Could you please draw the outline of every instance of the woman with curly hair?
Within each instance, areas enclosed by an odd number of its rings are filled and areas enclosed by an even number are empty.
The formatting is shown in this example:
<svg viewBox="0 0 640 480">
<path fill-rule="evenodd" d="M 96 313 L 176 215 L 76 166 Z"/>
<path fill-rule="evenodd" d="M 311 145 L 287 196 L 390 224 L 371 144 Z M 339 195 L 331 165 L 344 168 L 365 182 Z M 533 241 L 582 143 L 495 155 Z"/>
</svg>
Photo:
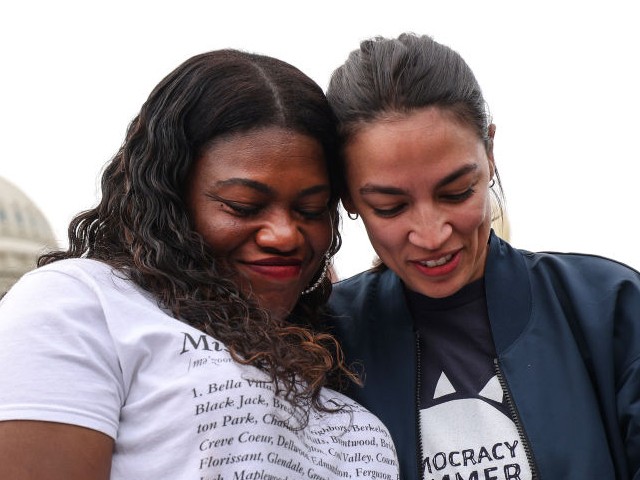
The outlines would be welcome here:
<svg viewBox="0 0 640 480">
<path fill-rule="evenodd" d="M 370 475 L 396 479 L 396 452 L 385 428 L 376 417 L 330 388 L 359 380 L 346 366 L 337 342 L 319 327 L 322 308 L 332 288 L 326 274 L 332 256 L 340 246 L 337 209 L 336 136 L 333 116 L 321 89 L 298 69 L 274 58 L 232 50 L 220 50 L 191 57 L 159 83 L 130 125 L 123 145 L 101 176 L 102 197 L 97 207 L 76 215 L 69 227 L 69 249 L 42 255 L 38 268 L 24 276 L 0 302 L 0 478 L 65 480 L 157 478 L 188 479 L 328 478 Z"/>
</svg>

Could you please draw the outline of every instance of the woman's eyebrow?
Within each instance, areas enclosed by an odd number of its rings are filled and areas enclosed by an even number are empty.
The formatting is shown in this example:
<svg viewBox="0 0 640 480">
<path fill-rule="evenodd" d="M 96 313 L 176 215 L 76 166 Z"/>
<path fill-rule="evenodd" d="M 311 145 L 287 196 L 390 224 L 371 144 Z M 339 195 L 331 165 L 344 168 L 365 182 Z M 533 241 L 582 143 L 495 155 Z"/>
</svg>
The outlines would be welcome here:
<svg viewBox="0 0 640 480">
<path fill-rule="evenodd" d="M 359 189 L 359 193 L 362 195 L 373 194 L 400 195 L 406 194 L 406 191 L 400 188 L 369 183 Z"/>
<path fill-rule="evenodd" d="M 360 195 L 375 194 L 398 195 L 405 195 L 407 194 L 406 190 L 396 187 L 370 183 L 368 183 L 359 189 Z M 475 171 L 479 168 L 477 163 L 471 163 L 463 166 L 445 177 L 436 184 L 436 187 L 439 188 L 451 183 L 463 176 Z"/>
<path fill-rule="evenodd" d="M 463 166 L 445 177 L 436 184 L 436 187 L 439 188 L 447 185 L 453 182 L 459 178 L 463 176 L 472 172 L 476 171 L 479 167 L 477 163 L 472 163 Z"/>
<path fill-rule="evenodd" d="M 269 195 L 275 193 L 275 190 L 271 187 L 261 182 L 249 179 L 236 177 L 215 182 L 217 187 L 233 186 L 238 185 L 253 189 L 261 193 Z M 304 189 L 299 193 L 299 197 L 314 195 L 319 193 L 330 192 L 331 188 L 328 184 L 318 184 Z"/>
<path fill-rule="evenodd" d="M 216 182 L 216 186 L 220 187 L 240 185 L 246 187 L 251 188 L 265 194 L 273 194 L 273 189 L 263 183 L 248 179 L 244 178 L 230 178 Z"/>
<path fill-rule="evenodd" d="M 320 184 L 302 190 L 298 196 L 300 197 L 314 195 L 319 193 L 330 192 L 331 190 L 330 186 L 327 184 Z"/>
</svg>

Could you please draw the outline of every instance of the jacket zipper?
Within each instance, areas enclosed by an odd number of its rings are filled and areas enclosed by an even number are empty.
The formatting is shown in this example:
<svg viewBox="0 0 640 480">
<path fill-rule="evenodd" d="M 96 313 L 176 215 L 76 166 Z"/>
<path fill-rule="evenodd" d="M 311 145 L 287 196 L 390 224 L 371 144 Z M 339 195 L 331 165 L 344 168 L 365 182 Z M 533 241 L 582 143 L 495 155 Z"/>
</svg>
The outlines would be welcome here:
<svg viewBox="0 0 640 480">
<path fill-rule="evenodd" d="M 415 331 L 416 339 L 416 354 L 415 358 L 416 364 L 416 389 L 415 393 L 416 403 L 416 427 L 417 447 L 416 451 L 417 457 L 417 466 L 418 474 L 417 479 L 424 479 L 422 465 L 423 460 L 422 455 L 423 455 L 422 448 L 422 438 L 420 422 L 420 410 L 421 412 L 420 403 L 421 375 L 421 365 L 420 356 L 421 352 L 420 345 L 420 336 L 418 330 Z"/>
<path fill-rule="evenodd" d="M 494 358 L 494 366 L 495 372 L 504 393 L 505 393 L 507 406 L 511 417 L 515 424 L 518 435 L 522 444 L 532 476 L 532 480 L 540 480 L 526 433 L 522 425 L 521 420 L 510 391 L 501 369 L 498 358 Z"/>
</svg>

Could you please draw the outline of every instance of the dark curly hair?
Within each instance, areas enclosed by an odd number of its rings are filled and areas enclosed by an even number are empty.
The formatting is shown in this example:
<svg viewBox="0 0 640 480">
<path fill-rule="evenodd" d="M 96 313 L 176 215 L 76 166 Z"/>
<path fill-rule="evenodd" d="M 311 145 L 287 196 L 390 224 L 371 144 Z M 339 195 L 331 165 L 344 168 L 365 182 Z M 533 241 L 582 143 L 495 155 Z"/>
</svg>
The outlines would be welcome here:
<svg viewBox="0 0 640 480">
<path fill-rule="evenodd" d="M 273 319 L 224 274 L 224 267 L 191 224 L 185 201 L 185 185 L 195 161 L 212 142 L 222 136 L 273 126 L 280 127 L 310 136 L 322 144 L 333 194 L 330 203 L 333 228 L 332 255 L 340 248 L 341 240 L 338 230 L 337 141 L 334 117 L 320 86 L 295 67 L 274 58 L 233 50 L 220 50 L 197 55 L 184 62 L 158 84 L 129 126 L 124 143 L 105 168 L 101 181 L 102 198 L 96 207 L 78 214 L 71 222 L 68 230 L 69 246 L 67 250 L 48 253 L 39 258 L 38 266 L 69 258 L 84 257 L 100 260 L 156 296 L 161 307 L 169 309 L 174 316 L 224 342 L 235 360 L 267 371 L 279 392 L 299 406 L 311 404 L 320 409 L 326 409 L 319 401 L 320 388 L 326 385 L 339 388 L 344 381 L 359 379 L 345 365 L 340 347 L 334 338 L 320 329 L 321 310 L 331 291 L 331 282 L 326 278 L 317 290 L 300 298 L 289 319 Z"/>
</svg>

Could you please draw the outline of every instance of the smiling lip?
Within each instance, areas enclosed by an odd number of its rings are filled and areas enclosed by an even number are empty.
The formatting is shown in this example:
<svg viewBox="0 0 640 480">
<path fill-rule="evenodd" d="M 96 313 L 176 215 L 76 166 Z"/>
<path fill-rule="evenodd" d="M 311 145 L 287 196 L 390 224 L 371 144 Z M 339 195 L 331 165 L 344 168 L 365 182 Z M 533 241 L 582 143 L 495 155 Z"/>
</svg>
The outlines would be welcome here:
<svg viewBox="0 0 640 480">
<path fill-rule="evenodd" d="M 459 249 L 458 251 L 426 260 L 411 261 L 421 273 L 427 276 L 436 277 L 446 275 L 455 270 L 459 263 L 461 258 L 461 252 Z"/>
<path fill-rule="evenodd" d="M 275 280 L 286 280 L 298 277 L 300 274 L 302 267 L 302 261 L 298 259 L 275 257 L 271 257 L 253 261 L 241 262 L 249 269 L 254 272 L 268 277 Z"/>
</svg>

